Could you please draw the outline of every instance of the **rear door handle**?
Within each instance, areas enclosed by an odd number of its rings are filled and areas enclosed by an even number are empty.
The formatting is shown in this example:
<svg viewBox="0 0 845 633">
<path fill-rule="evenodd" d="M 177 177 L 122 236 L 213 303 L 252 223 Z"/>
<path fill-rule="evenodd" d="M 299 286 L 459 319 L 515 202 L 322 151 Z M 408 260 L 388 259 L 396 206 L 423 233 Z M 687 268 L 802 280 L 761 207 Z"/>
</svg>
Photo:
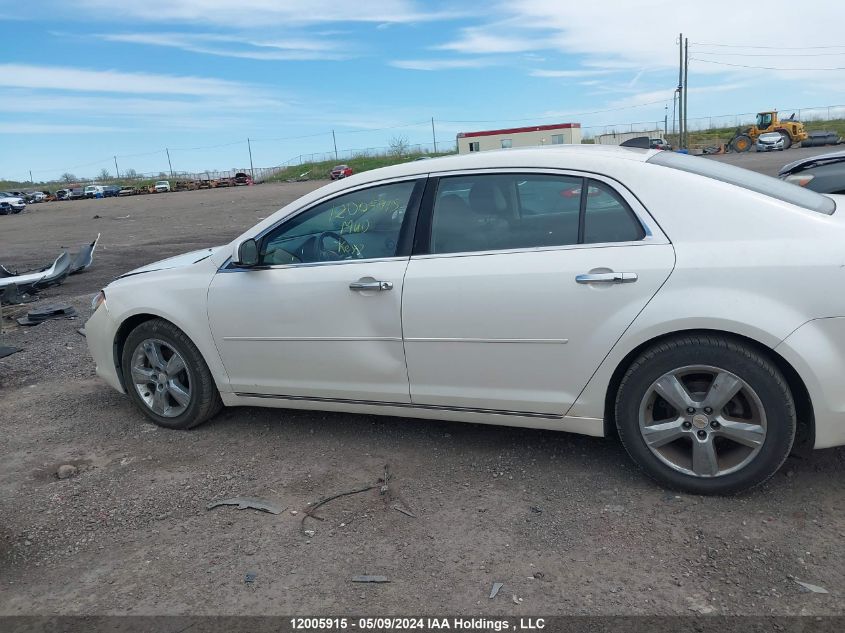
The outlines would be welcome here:
<svg viewBox="0 0 845 633">
<path fill-rule="evenodd" d="M 393 287 L 393 283 L 389 281 L 369 280 L 358 280 L 360 281 L 353 282 L 349 284 L 349 288 L 354 291 L 390 291 Z"/>
<path fill-rule="evenodd" d="M 638 274 L 630 272 L 607 272 L 603 273 L 590 273 L 577 275 L 575 279 L 578 284 L 592 284 L 596 283 L 609 284 L 613 284 L 632 283 L 638 281 Z"/>
</svg>

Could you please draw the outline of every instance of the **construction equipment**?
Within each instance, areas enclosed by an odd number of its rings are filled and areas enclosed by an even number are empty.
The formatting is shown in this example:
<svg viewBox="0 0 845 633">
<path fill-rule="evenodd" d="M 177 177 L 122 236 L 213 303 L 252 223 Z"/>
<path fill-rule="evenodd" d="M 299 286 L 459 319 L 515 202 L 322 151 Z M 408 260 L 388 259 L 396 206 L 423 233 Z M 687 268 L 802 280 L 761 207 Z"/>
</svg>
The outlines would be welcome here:
<svg viewBox="0 0 845 633">
<path fill-rule="evenodd" d="M 745 128 L 738 128 L 734 136 L 729 143 L 729 147 L 735 152 L 745 152 L 750 150 L 761 134 L 771 132 L 778 132 L 784 137 L 784 149 L 789 149 L 793 144 L 806 140 L 808 136 L 803 124 L 795 119 L 794 113 L 787 119 L 778 120 L 778 112 L 775 110 L 757 113 L 755 125 Z"/>
</svg>

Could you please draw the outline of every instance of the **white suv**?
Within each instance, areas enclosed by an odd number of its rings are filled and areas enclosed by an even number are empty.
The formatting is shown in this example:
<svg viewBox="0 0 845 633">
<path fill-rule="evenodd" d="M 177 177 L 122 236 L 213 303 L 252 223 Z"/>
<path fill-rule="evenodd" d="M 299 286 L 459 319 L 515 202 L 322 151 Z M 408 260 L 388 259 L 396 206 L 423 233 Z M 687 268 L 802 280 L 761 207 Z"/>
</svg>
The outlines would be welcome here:
<svg viewBox="0 0 845 633">
<path fill-rule="evenodd" d="M 155 183 L 154 189 L 156 193 L 169 192 L 171 191 L 170 183 L 166 180 L 160 180 Z"/>
</svg>

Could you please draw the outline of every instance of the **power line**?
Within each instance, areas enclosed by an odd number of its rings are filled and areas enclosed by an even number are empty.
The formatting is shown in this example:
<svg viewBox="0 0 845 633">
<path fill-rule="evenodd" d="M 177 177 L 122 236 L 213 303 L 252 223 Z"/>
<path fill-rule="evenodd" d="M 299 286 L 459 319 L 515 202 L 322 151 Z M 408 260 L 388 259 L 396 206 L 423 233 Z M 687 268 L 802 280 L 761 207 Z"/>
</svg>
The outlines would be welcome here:
<svg viewBox="0 0 845 633">
<path fill-rule="evenodd" d="M 692 61 L 696 61 L 706 63 L 732 67 L 755 69 L 760 69 L 780 71 L 841 71 L 845 70 L 845 67 L 819 68 L 789 68 L 777 67 L 761 66 L 738 64 L 725 62 L 721 62 L 713 60 L 706 60 L 698 58 L 691 58 Z"/>
<path fill-rule="evenodd" d="M 812 46 L 800 47 L 776 46 L 764 46 L 742 45 L 723 44 L 695 42 L 690 42 L 691 44 L 699 46 L 705 46 L 727 48 L 742 48 L 751 49 L 774 50 L 811 50 L 824 49 L 845 48 L 845 45 Z"/>
<path fill-rule="evenodd" d="M 755 57 L 809 57 L 830 56 L 845 55 L 845 50 L 838 52 L 814 53 L 749 53 L 727 52 L 713 52 L 696 50 L 696 54 L 701 54 L 719 56 Z"/>
</svg>

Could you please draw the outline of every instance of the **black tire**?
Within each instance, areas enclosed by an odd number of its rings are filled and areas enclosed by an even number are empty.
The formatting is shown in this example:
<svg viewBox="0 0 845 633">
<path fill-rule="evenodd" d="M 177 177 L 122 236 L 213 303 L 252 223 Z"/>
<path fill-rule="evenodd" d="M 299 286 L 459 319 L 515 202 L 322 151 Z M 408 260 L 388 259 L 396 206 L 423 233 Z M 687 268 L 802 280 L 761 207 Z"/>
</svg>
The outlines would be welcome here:
<svg viewBox="0 0 845 633">
<path fill-rule="evenodd" d="M 672 338 L 655 345 L 636 358 L 624 375 L 616 396 L 615 417 L 620 438 L 628 453 L 641 469 L 663 486 L 699 494 L 735 494 L 762 484 L 775 474 L 789 455 L 796 434 L 796 414 L 792 394 L 782 374 L 766 355 L 733 337 L 701 334 Z M 676 470 L 659 459 L 648 446 L 640 430 L 640 407 L 652 384 L 665 374 L 689 365 L 706 365 L 731 372 L 755 391 L 766 417 L 765 439 L 755 457 L 739 470 L 711 477 L 701 477 Z"/>
<path fill-rule="evenodd" d="M 783 143 L 783 149 L 790 149 L 793 143 L 792 139 L 789 133 L 783 130 L 779 130 L 784 142 Z"/>
<path fill-rule="evenodd" d="M 185 430 L 193 428 L 208 420 L 218 413 L 223 405 L 218 391 L 207 365 L 198 349 L 186 334 L 173 324 L 162 319 L 152 319 L 137 326 L 128 336 L 123 347 L 121 362 L 121 369 L 127 392 L 135 405 L 157 425 L 171 429 Z M 184 412 L 175 417 L 165 417 L 154 412 L 144 401 L 133 383 L 131 368 L 132 356 L 138 345 L 149 339 L 158 339 L 170 346 L 184 359 L 190 383 L 191 399 Z"/>
</svg>

